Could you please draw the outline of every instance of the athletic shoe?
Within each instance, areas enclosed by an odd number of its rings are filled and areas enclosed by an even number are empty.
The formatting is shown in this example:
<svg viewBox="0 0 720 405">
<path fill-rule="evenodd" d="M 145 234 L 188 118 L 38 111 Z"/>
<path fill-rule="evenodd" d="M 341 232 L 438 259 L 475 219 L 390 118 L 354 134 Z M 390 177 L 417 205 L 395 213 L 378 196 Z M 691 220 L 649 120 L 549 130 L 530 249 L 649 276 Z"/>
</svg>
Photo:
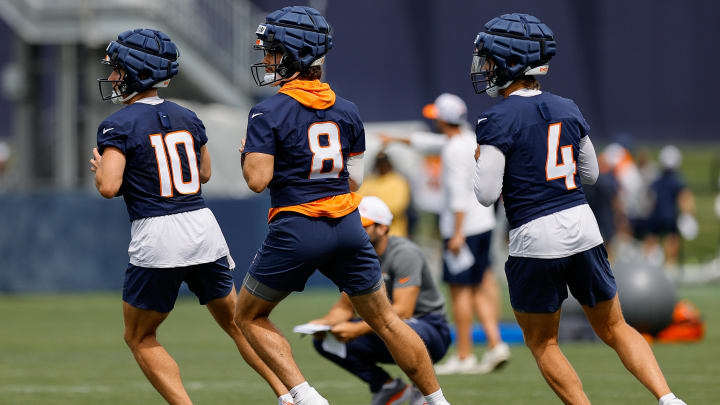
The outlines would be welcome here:
<svg viewBox="0 0 720 405">
<path fill-rule="evenodd" d="M 323 397 L 312 387 L 310 387 L 307 393 L 304 394 L 302 399 L 298 401 L 295 401 L 295 405 L 329 405 L 329 402 Z"/>
<path fill-rule="evenodd" d="M 407 401 L 412 393 L 411 386 L 407 384 L 400 378 L 397 378 L 391 382 L 384 384 L 381 389 L 372 395 L 371 405 L 398 405 Z"/>
<path fill-rule="evenodd" d="M 470 374 L 486 374 L 498 369 L 507 363 L 511 357 L 511 353 L 507 344 L 503 342 L 501 342 L 492 349 L 485 352 L 480 361 L 475 367 L 463 373 Z"/>
<path fill-rule="evenodd" d="M 667 405 L 687 405 L 685 402 L 678 398 L 675 398 L 670 401 L 665 404 Z"/>
<path fill-rule="evenodd" d="M 409 399 L 408 405 L 423 405 L 427 404 L 427 403 L 424 396 L 420 390 L 415 386 L 414 385 L 411 387 L 411 391 Z"/>
<path fill-rule="evenodd" d="M 435 371 L 437 375 L 444 375 L 459 374 L 466 373 L 473 369 L 477 366 L 477 358 L 474 354 L 469 356 L 464 359 L 461 359 L 455 355 L 451 356 L 445 363 L 435 366 Z"/>
</svg>

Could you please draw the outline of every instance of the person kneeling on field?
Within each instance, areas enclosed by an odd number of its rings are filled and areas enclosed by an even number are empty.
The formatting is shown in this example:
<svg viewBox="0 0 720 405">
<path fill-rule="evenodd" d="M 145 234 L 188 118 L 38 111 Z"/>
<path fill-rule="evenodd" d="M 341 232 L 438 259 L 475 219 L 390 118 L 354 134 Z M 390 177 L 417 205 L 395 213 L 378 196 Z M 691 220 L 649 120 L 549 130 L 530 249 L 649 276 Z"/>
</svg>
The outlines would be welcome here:
<svg viewBox="0 0 720 405">
<path fill-rule="evenodd" d="M 379 197 L 369 196 L 362 199 L 359 209 L 363 225 L 380 260 L 382 273 L 393 309 L 423 340 L 433 362 L 439 361 L 447 351 L 451 341 L 449 328 L 445 316 L 444 299 L 433 279 L 426 260 L 419 247 L 407 239 L 388 235 L 389 228 L 393 217 L 387 205 Z M 368 383 L 373 394 L 371 404 L 401 404 L 409 399 L 411 404 L 425 404 L 424 396 L 413 386 L 408 385 L 400 378 L 394 379 L 376 363 L 394 363 L 393 358 L 380 337 L 373 333 L 369 325 L 356 316 L 353 307 L 347 295 L 343 293 L 341 297 L 325 316 L 310 322 L 332 326 L 330 332 L 336 339 L 345 344 L 345 355 L 341 356 L 324 344 L 327 338 L 324 333 L 315 334 L 314 347 L 323 356 Z"/>
</svg>

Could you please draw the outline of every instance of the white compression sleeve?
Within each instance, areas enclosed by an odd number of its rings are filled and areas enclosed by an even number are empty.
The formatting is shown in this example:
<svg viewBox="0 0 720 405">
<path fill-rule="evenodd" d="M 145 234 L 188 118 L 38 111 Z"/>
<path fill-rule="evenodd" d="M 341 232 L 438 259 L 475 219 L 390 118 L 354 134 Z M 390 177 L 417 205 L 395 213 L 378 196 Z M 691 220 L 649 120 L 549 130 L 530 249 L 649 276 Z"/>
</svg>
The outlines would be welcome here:
<svg viewBox="0 0 720 405">
<path fill-rule="evenodd" d="M 592 143 L 589 136 L 586 136 L 580 139 L 580 147 L 578 159 L 578 170 L 583 184 L 595 184 L 599 175 L 599 167 L 597 157 Z"/>
<path fill-rule="evenodd" d="M 474 179 L 474 190 L 476 197 L 481 204 L 487 207 L 495 203 L 501 194 L 505 163 L 505 156 L 499 149 L 491 145 L 480 145 L 480 155 L 476 163 Z"/>
<path fill-rule="evenodd" d="M 362 184 L 364 175 L 364 153 L 351 156 L 347 159 L 346 165 L 349 175 L 349 177 L 358 187 Z"/>
</svg>

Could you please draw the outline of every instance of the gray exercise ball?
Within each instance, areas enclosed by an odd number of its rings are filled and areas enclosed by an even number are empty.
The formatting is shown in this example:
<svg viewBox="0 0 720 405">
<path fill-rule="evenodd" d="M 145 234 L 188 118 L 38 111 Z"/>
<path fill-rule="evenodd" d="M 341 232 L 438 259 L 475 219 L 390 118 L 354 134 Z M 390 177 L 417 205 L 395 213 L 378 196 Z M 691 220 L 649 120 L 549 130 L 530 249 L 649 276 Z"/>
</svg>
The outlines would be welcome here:
<svg viewBox="0 0 720 405">
<path fill-rule="evenodd" d="M 646 262 L 639 260 L 629 262 L 620 262 L 613 266 L 613 271 L 617 282 L 619 299 L 621 303 L 623 314 L 627 322 L 640 332 L 655 335 L 663 329 L 670 325 L 674 308 L 676 303 L 676 294 L 675 287 L 662 268 L 653 266 Z"/>
</svg>

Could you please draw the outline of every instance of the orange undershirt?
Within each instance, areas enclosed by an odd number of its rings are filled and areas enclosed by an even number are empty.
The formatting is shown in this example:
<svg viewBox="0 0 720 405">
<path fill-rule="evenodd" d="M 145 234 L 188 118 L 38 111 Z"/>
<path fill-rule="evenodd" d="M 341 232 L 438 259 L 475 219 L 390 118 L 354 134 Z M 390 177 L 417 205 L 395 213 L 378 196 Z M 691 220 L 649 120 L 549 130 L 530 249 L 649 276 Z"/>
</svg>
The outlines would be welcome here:
<svg viewBox="0 0 720 405">
<path fill-rule="evenodd" d="M 354 211 L 359 205 L 362 198 L 359 194 L 352 192 L 323 198 L 307 203 L 297 205 L 282 207 L 270 208 L 268 215 L 268 222 L 270 222 L 274 216 L 281 212 L 295 212 L 312 217 L 324 217 L 337 218 L 345 216 Z"/>
</svg>

